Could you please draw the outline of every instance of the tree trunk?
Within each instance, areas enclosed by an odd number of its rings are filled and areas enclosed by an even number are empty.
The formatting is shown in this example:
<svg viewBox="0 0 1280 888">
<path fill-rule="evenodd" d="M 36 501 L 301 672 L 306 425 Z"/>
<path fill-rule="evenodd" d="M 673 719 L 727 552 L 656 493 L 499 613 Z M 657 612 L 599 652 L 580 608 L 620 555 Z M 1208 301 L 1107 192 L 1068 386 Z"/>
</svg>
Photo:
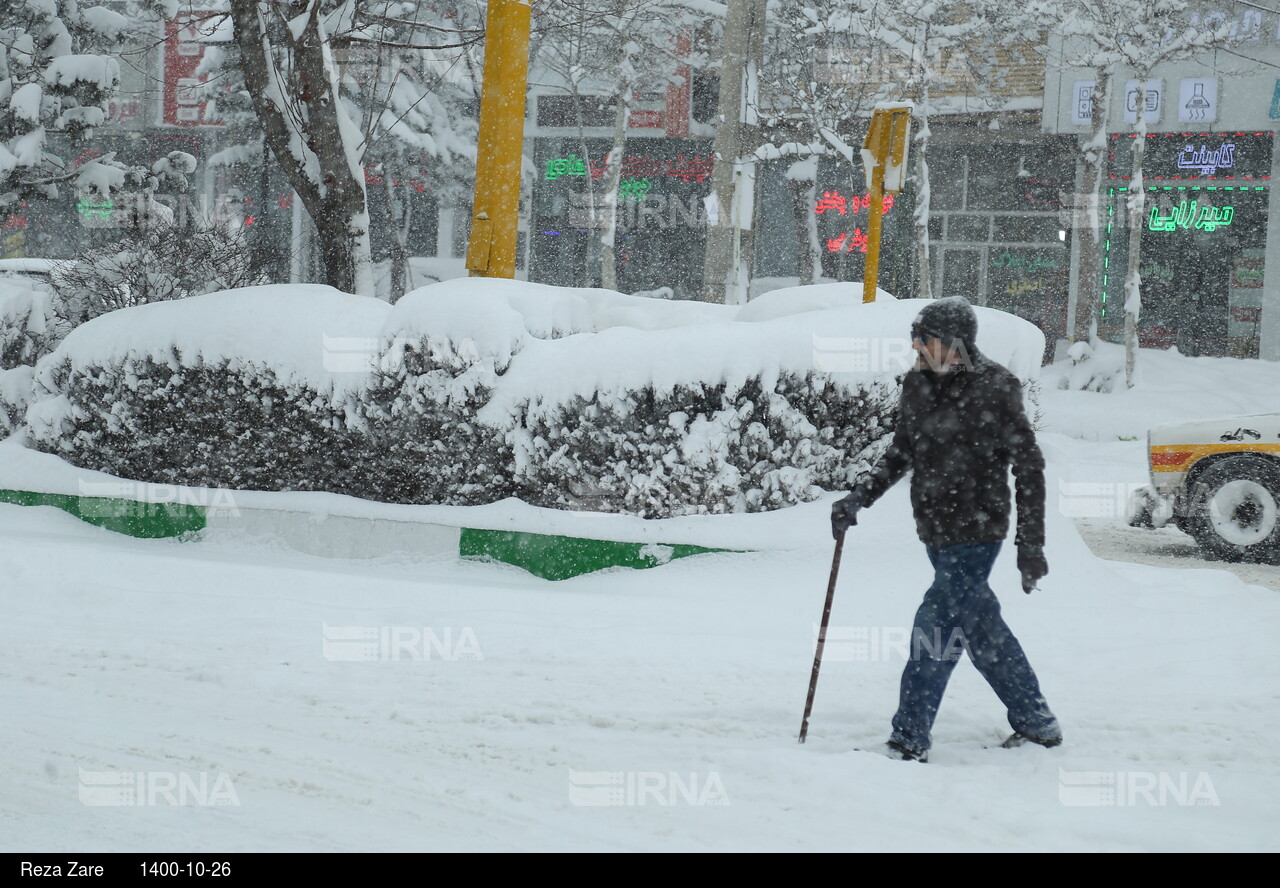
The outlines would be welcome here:
<svg viewBox="0 0 1280 888">
<path fill-rule="evenodd" d="M 918 273 L 917 298 L 932 299 L 929 232 L 930 210 L 930 188 L 927 158 L 928 141 L 930 136 L 928 117 L 929 87 L 927 67 L 921 87 L 918 110 L 919 130 L 914 138 L 917 143 L 915 180 L 916 190 L 913 220 L 916 240 Z M 868 212 L 883 212 L 879 208 L 873 207 Z"/>
<path fill-rule="evenodd" d="M 327 283 L 343 292 L 374 295 L 365 181 L 355 137 L 356 127 L 344 111 L 339 94 L 337 73 L 317 4 L 312 6 L 310 17 L 299 33 L 290 23 L 279 46 L 272 44 L 262 6 L 257 0 L 230 0 L 231 16 L 245 81 L 268 145 L 293 189 L 300 197 L 317 230 Z M 282 70 L 273 54 L 276 49 L 287 51 L 290 63 Z"/>
<path fill-rule="evenodd" d="M 616 252 L 621 176 L 630 110 L 630 97 L 633 86 L 628 82 L 620 85 L 616 103 L 615 127 L 612 147 L 606 161 L 606 177 L 603 187 L 604 227 L 600 237 L 601 253 L 601 285 L 604 289 L 617 290 Z"/>
<path fill-rule="evenodd" d="M 387 200 L 388 225 L 390 234 L 389 243 L 391 265 L 388 300 L 391 304 L 395 304 L 407 292 L 408 278 L 408 252 L 407 243 L 412 217 L 412 200 L 408 198 L 401 200 L 392 176 L 384 170 L 384 184 Z"/>
<path fill-rule="evenodd" d="M 743 113 L 745 78 L 755 0 L 728 0 L 725 18 L 721 72 L 711 189 L 716 204 L 716 221 L 708 226 L 705 249 L 703 284 L 703 301 L 729 303 L 734 270 L 735 236 L 734 198 L 739 161 L 743 154 Z"/>
<path fill-rule="evenodd" d="M 1088 341 L 1096 332 L 1096 315 L 1100 297 L 1104 239 L 1101 212 L 1102 191 L 1107 157 L 1107 99 L 1110 87 L 1110 75 L 1102 70 L 1095 73 L 1095 88 L 1092 99 L 1093 131 L 1090 140 L 1081 148 L 1085 166 L 1084 182 L 1089 191 L 1076 197 L 1072 214 L 1077 233 L 1083 231 L 1077 289 L 1074 328 L 1071 334 L 1074 341 Z"/>
<path fill-rule="evenodd" d="M 1143 179 L 1143 163 L 1146 145 L 1145 96 L 1145 76 L 1139 78 L 1132 172 L 1128 193 L 1129 254 L 1124 289 L 1125 294 L 1124 309 L 1125 383 L 1128 388 L 1133 388 L 1138 346 L 1137 323 L 1141 308 L 1140 252 L 1143 230 L 1145 226 L 1145 185 Z"/>
</svg>

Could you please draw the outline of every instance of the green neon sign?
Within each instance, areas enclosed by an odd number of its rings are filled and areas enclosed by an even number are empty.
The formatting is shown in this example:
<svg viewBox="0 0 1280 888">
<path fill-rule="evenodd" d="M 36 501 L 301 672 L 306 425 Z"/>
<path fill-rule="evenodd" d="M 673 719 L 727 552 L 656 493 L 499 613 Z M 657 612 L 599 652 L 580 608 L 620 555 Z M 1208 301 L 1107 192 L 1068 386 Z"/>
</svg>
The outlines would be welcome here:
<svg viewBox="0 0 1280 888">
<path fill-rule="evenodd" d="M 87 196 L 80 199 L 76 205 L 77 212 L 86 219 L 95 219 L 108 220 L 112 217 L 113 201 L 109 196 L 96 201 Z"/>
<path fill-rule="evenodd" d="M 564 158 L 554 158 L 548 161 L 545 179 L 552 182 L 562 176 L 587 176 L 586 161 L 575 154 Z"/>
<path fill-rule="evenodd" d="M 625 200 L 643 200 L 652 189 L 654 184 L 647 178 L 633 178 L 621 179 L 619 186 L 619 195 Z"/>
<path fill-rule="evenodd" d="M 1153 207 L 1148 222 L 1148 229 L 1152 231 L 1169 231 L 1193 229 L 1211 232 L 1220 227 L 1230 226 L 1234 217 L 1234 207 L 1230 206 L 1217 207 L 1209 206 L 1199 206 L 1197 201 L 1184 199 L 1165 213 L 1158 207 Z"/>
</svg>

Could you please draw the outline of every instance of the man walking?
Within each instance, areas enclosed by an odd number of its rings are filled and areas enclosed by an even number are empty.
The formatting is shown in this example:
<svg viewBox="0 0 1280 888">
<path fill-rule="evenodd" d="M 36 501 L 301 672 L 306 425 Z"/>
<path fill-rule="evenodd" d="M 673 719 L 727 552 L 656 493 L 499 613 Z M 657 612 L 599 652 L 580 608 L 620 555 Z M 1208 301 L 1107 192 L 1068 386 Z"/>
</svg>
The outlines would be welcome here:
<svg viewBox="0 0 1280 888">
<path fill-rule="evenodd" d="M 1021 647 L 1001 616 L 999 603 L 987 581 L 1010 524 L 1009 466 L 1015 477 L 1017 520 L 1015 543 L 1024 592 L 1029 593 L 1049 570 L 1043 553 L 1045 493 L 1044 461 L 1023 406 L 1020 382 L 1010 371 L 983 355 L 976 346 L 977 318 L 970 303 L 961 296 L 931 302 L 917 317 L 912 327 L 912 345 L 918 359 L 904 379 L 893 442 L 874 468 L 858 482 L 850 494 L 832 505 L 832 529 L 837 538 L 856 522 L 857 511 L 871 505 L 910 470 L 911 500 L 918 533 L 936 574 L 915 617 L 910 655 L 901 679 L 899 708 L 893 719 L 888 754 L 899 759 L 927 761 L 932 727 L 952 671 L 963 649 L 1005 705 L 1014 734 L 1002 745 L 1017 746 L 1030 741 L 1050 748 L 1061 743 L 1061 730 L 1041 692 L 1036 676 Z"/>
</svg>

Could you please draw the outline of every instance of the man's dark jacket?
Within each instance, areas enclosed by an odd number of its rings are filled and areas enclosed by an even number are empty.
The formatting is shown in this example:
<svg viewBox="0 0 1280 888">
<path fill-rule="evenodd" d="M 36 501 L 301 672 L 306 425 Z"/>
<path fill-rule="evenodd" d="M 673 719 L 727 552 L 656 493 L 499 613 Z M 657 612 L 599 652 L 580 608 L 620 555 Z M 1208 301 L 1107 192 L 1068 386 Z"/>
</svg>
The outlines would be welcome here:
<svg viewBox="0 0 1280 888">
<path fill-rule="evenodd" d="M 929 547 L 1005 540 L 1009 529 L 1010 495 L 1007 470 L 1012 466 L 1015 481 L 1018 515 L 1016 546 L 1043 547 L 1045 493 L 1044 460 L 1023 405 L 1021 384 L 1013 373 L 971 348 L 968 361 L 940 374 L 930 369 L 913 369 L 905 375 L 893 442 L 878 463 L 854 488 L 863 504 L 869 506 L 908 471 L 912 471 L 911 498 L 920 539 Z"/>
</svg>

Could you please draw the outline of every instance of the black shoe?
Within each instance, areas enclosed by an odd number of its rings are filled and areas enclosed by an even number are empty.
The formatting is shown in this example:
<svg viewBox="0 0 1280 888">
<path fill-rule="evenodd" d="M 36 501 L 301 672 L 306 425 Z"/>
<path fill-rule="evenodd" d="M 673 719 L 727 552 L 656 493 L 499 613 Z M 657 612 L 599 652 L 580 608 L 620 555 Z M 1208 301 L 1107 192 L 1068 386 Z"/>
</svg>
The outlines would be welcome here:
<svg viewBox="0 0 1280 888">
<path fill-rule="evenodd" d="M 928 750 L 918 752 L 909 748 L 902 744 L 892 740 L 890 740 L 885 743 L 886 749 L 886 755 L 892 759 L 906 761 L 917 761 L 923 763 L 927 763 L 928 759 Z"/>
<path fill-rule="evenodd" d="M 1061 745 L 1063 739 L 1061 735 L 1051 738 L 1040 738 L 1019 732 L 1015 732 L 1006 739 L 1001 745 L 1002 748 L 1014 748 L 1022 746 L 1028 743 L 1033 743 L 1048 748 L 1052 748 Z"/>
</svg>

